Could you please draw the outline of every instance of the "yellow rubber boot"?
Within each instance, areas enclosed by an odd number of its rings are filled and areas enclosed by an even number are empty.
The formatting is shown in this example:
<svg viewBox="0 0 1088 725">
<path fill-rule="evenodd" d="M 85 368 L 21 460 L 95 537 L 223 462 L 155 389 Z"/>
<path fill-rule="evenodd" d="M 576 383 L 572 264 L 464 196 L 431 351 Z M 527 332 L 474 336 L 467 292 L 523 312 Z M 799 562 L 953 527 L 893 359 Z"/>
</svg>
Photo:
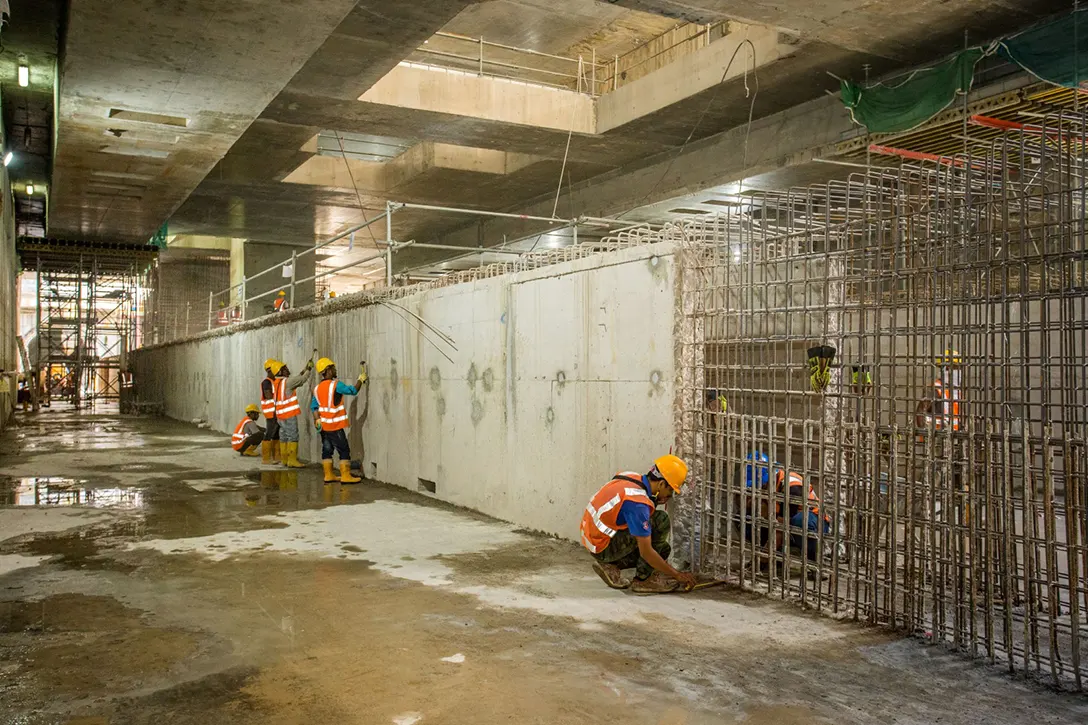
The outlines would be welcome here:
<svg viewBox="0 0 1088 725">
<path fill-rule="evenodd" d="M 336 475 L 333 468 L 333 460 L 322 460 L 322 464 L 324 472 L 324 483 L 333 483 L 341 481 Z"/>
<path fill-rule="evenodd" d="M 305 466 L 298 459 L 298 442 L 288 442 L 284 444 L 285 448 L 284 465 L 290 468 L 301 468 Z"/>
<path fill-rule="evenodd" d="M 253 457 L 261 455 L 256 446 L 251 446 L 242 454 L 245 456 Z"/>
<path fill-rule="evenodd" d="M 262 460 L 262 464 L 271 464 L 272 448 L 272 441 L 265 440 L 261 442 Z"/>
<path fill-rule="evenodd" d="M 272 443 L 272 462 L 278 464 L 282 463 L 282 446 L 280 441 L 274 440 Z"/>
<path fill-rule="evenodd" d="M 350 467 L 350 461 L 340 461 L 340 479 L 342 483 L 348 484 L 360 482 L 362 479 L 354 476 L 351 472 Z"/>
</svg>

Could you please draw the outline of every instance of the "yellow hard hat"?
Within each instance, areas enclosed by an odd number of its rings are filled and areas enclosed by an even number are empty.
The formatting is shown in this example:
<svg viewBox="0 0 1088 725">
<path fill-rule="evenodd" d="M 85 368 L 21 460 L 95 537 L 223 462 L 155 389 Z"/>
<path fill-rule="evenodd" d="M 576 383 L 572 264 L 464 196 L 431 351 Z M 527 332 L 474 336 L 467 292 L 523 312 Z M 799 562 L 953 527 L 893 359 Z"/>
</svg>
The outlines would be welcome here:
<svg viewBox="0 0 1088 725">
<path fill-rule="evenodd" d="M 953 349 L 946 349 L 942 355 L 937 356 L 937 364 L 961 364 L 961 357 L 959 352 Z"/>
<path fill-rule="evenodd" d="M 654 462 L 654 467 L 656 471 L 669 485 L 674 491 L 679 492 L 688 475 L 688 466 L 683 460 L 673 454 L 669 454 L 658 458 Z"/>
<path fill-rule="evenodd" d="M 266 369 L 272 369 L 273 373 L 277 372 L 282 367 L 283 363 L 279 361 L 274 358 L 269 358 L 264 361 L 263 367 Z"/>
<path fill-rule="evenodd" d="M 260 411 L 259 407 L 255 404 L 250 404 L 246 406 L 245 411 L 247 413 L 253 412 L 254 413 L 259 413 Z"/>
<path fill-rule="evenodd" d="M 280 290 L 278 293 L 278 296 L 285 296 L 286 294 L 284 290 Z"/>
<path fill-rule="evenodd" d="M 328 358 L 324 357 L 318 360 L 316 364 L 316 371 L 321 374 L 327 367 L 335 365 L 334 361 Z"/>
</svg>

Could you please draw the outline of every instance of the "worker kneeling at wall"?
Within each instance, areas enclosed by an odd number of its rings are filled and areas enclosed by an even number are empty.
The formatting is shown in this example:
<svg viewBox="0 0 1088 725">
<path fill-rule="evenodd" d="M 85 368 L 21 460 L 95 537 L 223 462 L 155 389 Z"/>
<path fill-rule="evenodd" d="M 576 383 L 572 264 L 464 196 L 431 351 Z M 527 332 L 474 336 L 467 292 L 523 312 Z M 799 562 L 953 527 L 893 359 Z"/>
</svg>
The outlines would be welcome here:
<svg viewBox="0 0 1088 725">
<path fill-rule="evenodd" d="M 237 425 L 232 436 L 232 448 L 244 456 L 259 456 L 258 447 L 264 440 L 264 429 L 260 428 L 256 423 L 260 415 L 260 409 L 257 405 L 251 404 L 245 408 L 246 416 Z"/>
<path fill-rule="evenodd" d="M 330 358 L 322 358 L 317 361 L 316 369 L 322 380 L 317 386 L 311 401 L 311 408 L 314 418 L 315 427 L 320 433 L 322 444 L 322 463 L 324 471 L 324 482 L 329 483 L 339 482 L 348 484 L 359 483 L 361 479 L 352 475 L 350 468 L 350 449 L 345 430 L 349 427 L 349 419 L 343 397 L 357 395 L 367 379 L 365 363 L 361 363 L 361 371 L 355 387 L 350 386 L 338 380 L 335 363 Z M 333 457 L 334 451 L 340 455 L 340 476 L 338 479 L 333 470 Z"/>
<path fill-rule="evenodd" d="M 673 591 L 681 587 L 689 591 L 696 583 L 693 574 L 679 572 L 666 561 L 671 553 L 669 516 L 664 507 L 674 493 L 679 493 L 688 473 L 687 465 L 673 454 L 655 459 L 653 468 L 644 476 L 633 472 L 621 472 L 595 494 L 583 514 L 581 524 L 581 541 L 596 559 L 593 569 L 608 586 L 617 589 L 629 588 L 635 593 L 661 593 Z M 637 568 L 634 582 L 629 582 L 622 576 L 622 569 Z"/>
<path fill-rule="evenodd" d="M 819 552 L 819 535 L 831 533 L 831 518 L 826 515 L 821 517 L 818 496 L 811 485 L 807 485 L 802 475 L 792 471 L 787 474 L 784 466 L 777 462 L 771 465 L 767 455 L 758 450 L 746 456 L 750 462 L 746 467 L 746 487 L 750 489 L 768 489 L 773 471 L 775 486 L 773 495 L 775 502 L 775 517 L 779 524 L 776 534 L 775 550 L 782 550 L 782 527 L 788 517 L 790 533 L 790 547 L 803 554 L 809 562 L 816 562 Z M 758 544 L 765 548 L 769 539 L 769 527 L 760 526 Z M 787 516 L 783 515 L 781 498 L 786 485 Z M 752 528 L 749 515 L 749 522 L 746 526 L 746 536 L 752 539 Z"/>
</svg>

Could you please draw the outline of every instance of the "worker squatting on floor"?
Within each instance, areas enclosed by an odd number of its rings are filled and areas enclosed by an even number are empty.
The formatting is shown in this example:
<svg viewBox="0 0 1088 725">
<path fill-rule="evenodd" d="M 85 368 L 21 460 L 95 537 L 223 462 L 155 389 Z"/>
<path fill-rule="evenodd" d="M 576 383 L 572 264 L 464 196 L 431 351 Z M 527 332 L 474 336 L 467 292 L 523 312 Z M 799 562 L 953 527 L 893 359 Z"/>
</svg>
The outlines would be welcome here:
<svg viewBox="0 0 1088 725">
<path fill-rule="evenodd" d="M 609 587 L 641 593 L 666 593 L 682 587 L 688 591 L 696 585 L 694 575 L 677 571 L 666 561 L 671 553 L 670 536 L 671 530 L 670 519 L 665 507 L 672 495 L 679 492 L 687 477 L 688 467 L 680 458 L 671 454 L 657 458 L 647 475 L 621 471 L 594 495 L 584 511 L 581 522 L 581 541 L 595 559 L 593 569 Z M 637 571 L 633 582 L 625 579 L 621 570 L 634 567 Z"/>
<path fill-rule="evenodd" d="M 255 456 L 260 455 L 257 447 L 264 441 L 265 429 L 260 428 L 256 422 L 260 416 L 260 408 L 254 404 L 250 404 L 245 409 L 246 416 L 237 424 L 232 436 L 232 448 L 244 456 Z"/>
<path fill-rule="evenodd" d="M 350 450 L 346 432 L 350 422 L 343 399 L 345 395 L 356 396 L 367 379 L 365 362 L 360 364 L 361 370 L 355 387 L 337 380 L 336 364 L 330 358 L 320 358 L 315 368 L 322 379 L 315 389 L 311 401 L 311 409 L 315 427 L 320 433 L 322 444 L 322 461 L 325 482 L 358 483 L 361 479 L 352 474 L 350 468 Z M 340 478 L 336 477 L 333 468 L 334 451 L 340 455 Z"/>
</svg>

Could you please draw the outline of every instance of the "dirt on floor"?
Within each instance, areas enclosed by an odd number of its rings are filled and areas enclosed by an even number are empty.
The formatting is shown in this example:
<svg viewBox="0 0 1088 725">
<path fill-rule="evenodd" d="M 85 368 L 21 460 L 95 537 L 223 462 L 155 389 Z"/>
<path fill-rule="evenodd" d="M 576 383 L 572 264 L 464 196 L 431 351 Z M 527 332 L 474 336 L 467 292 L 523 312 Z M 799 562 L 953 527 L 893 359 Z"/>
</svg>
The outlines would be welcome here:
<svg viewBox="0 0 1088 725">
<path fill-rule="evenodd" d="M 0 663 L 0 723 L 288 725 L 317 723 L 472 724 L 708 725 L 722 723 L 1088 723 L 1088 698 L 1049 692 L 946 652 L 725 587 L 687 595 L 641 597 L 608 589 L 594 576 L 581 549 L 381 484 L 324 486 L 315 467 L 296 472 L 264 471 L 227 453 L 225 437 L 164 420 L 57 414 L 48 420 L 67 443 L 48 451 L 26 445 L 35 438 L 32 424 L 0 443 L 4 479 L 0 486 Z M 143 452 L 129 445 L 139 437 L 160 463 L 138 475 L 108 468 L 109 457 L 139 463 Z M 77 433 L 89 426 L 98 431 L 89 447 Z M 44 487 L 26 479 L 56 478 Z"/>
</svg>

